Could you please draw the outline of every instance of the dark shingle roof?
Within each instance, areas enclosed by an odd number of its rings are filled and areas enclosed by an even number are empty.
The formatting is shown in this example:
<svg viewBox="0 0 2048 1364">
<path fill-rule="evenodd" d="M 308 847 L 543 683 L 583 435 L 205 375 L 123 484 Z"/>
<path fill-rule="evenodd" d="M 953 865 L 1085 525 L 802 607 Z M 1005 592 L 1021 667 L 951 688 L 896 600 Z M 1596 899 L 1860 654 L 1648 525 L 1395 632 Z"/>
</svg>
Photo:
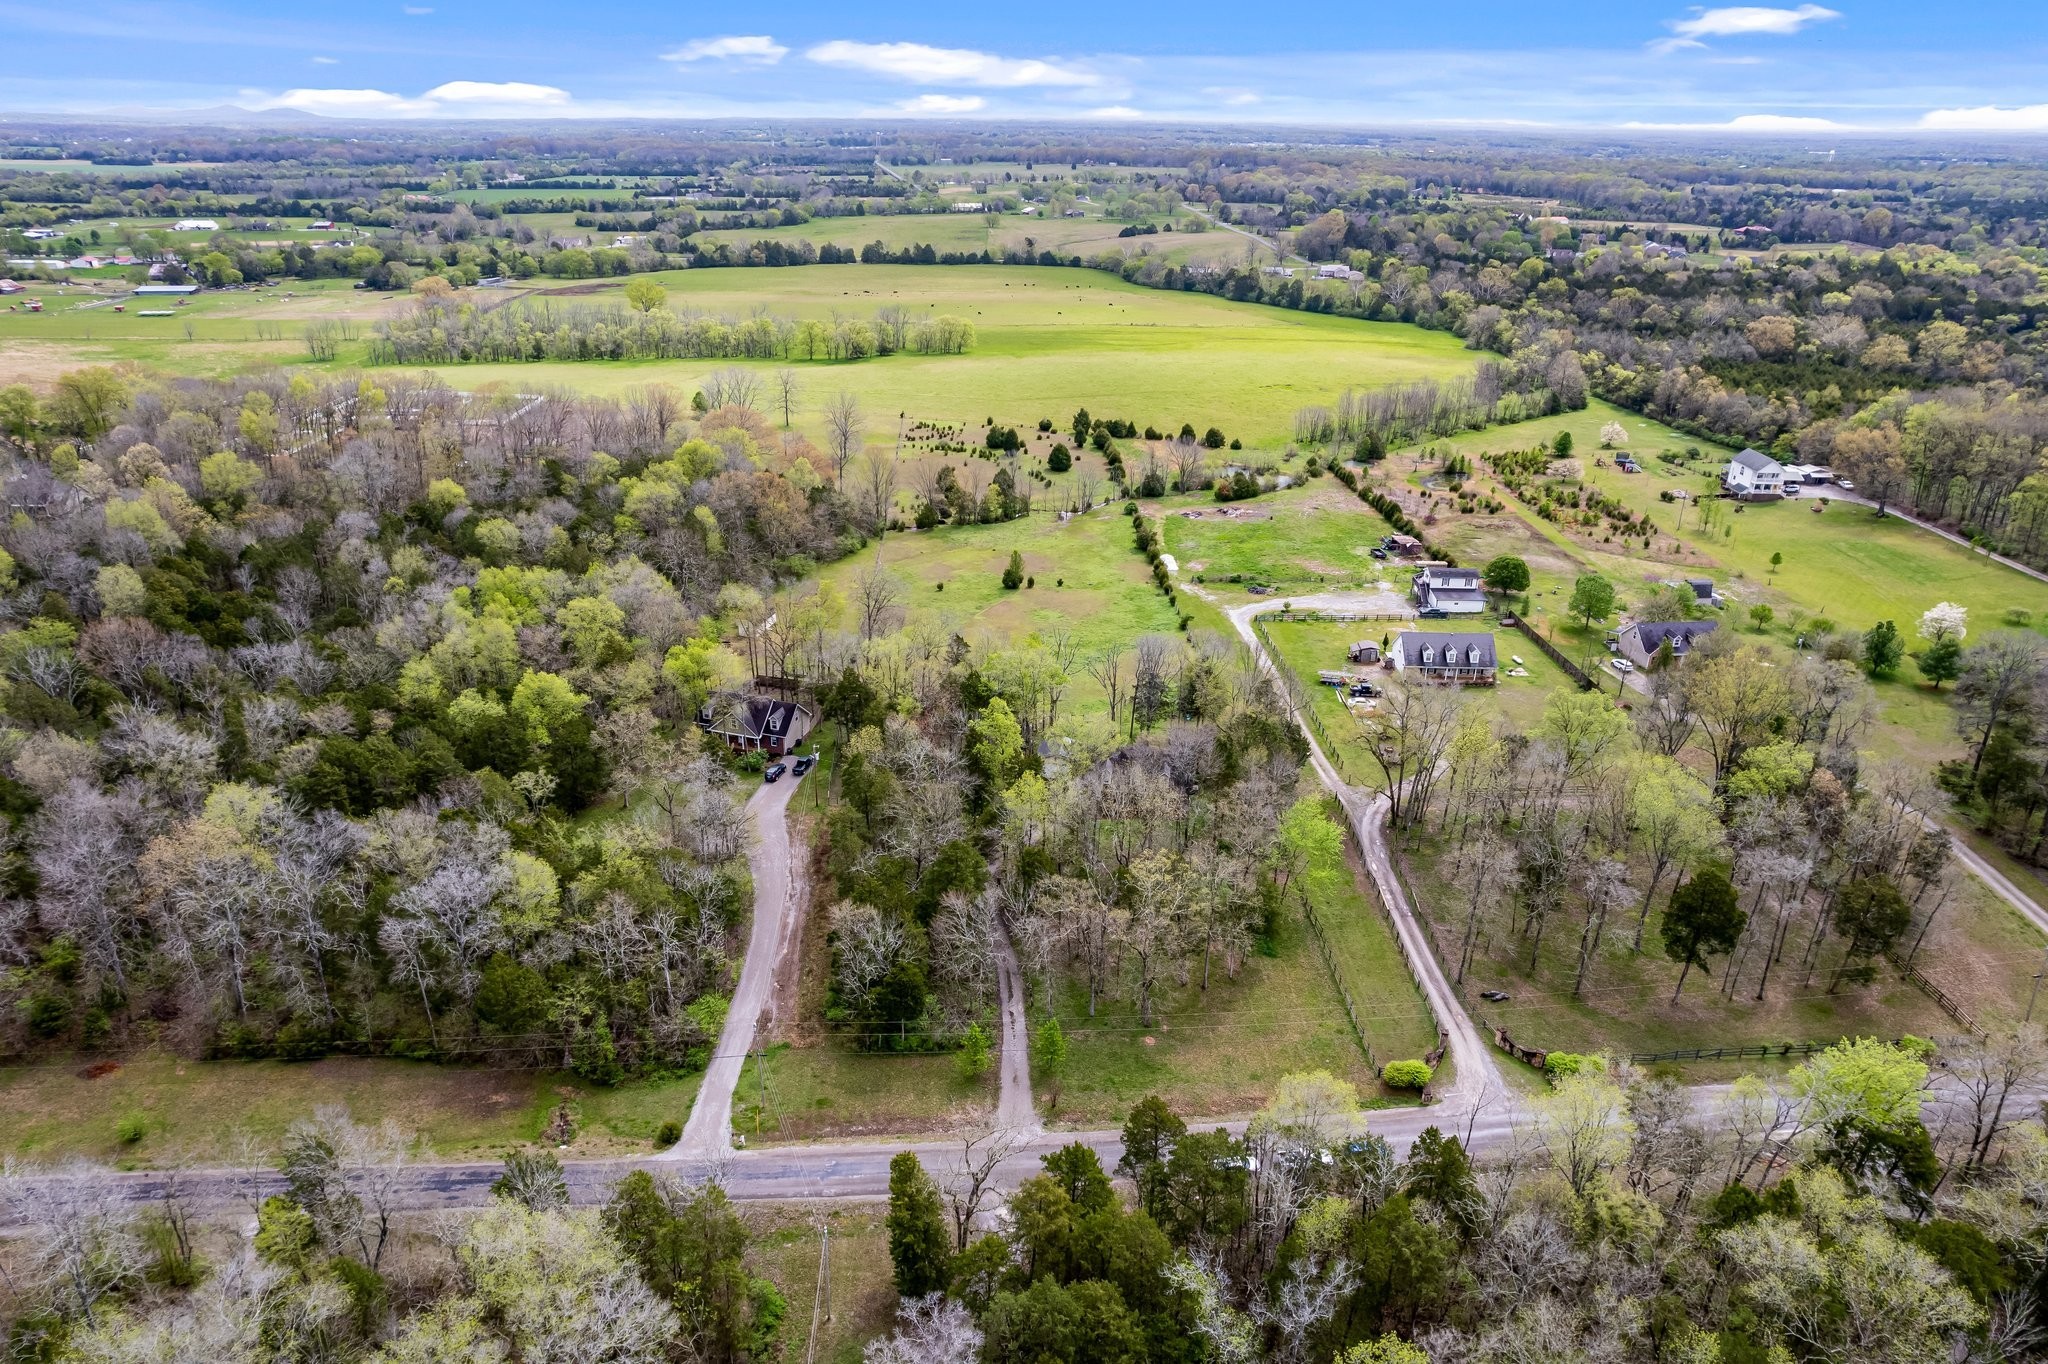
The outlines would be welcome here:
<svg viewBox="0 0 2048 1364">
<path fill-rule="evenodd" d="M 1394 646 L 1405 666 L 1497 667 L 1494 635 L 1484 632 L 1403 631 L 1396 638 Z M 1425 663 L 1422 656 L 1425 649 L 1430 650 L 1430 660 Z M 1455 656 L 1447 661 L 1445 651 L 1451 651 Z"/>
<path fill-rule="evenodd" d="M 1656 652 L 1668 637 L 1672 642 L 1673 653 L 1681 656 L 1688 652 L 1697 637 L 1717 630 L 1719 621 L 1685 621 L 1681 622 L 1637 622 L 1628 628 L 1634 631 L 1645 654 Z"/>
</svg>

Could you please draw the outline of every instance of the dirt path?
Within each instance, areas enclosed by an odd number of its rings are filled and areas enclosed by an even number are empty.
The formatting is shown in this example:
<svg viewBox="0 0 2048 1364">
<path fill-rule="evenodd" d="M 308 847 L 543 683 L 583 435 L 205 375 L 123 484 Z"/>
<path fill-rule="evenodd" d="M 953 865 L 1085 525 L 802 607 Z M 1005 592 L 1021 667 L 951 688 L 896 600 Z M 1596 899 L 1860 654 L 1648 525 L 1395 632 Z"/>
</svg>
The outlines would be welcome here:
<svg viewBox="0 0 2048 1364">
<path fill-rule="evenodd" d="M 733 1096 L 772 993 L 778 965 L 790 945 L 798 919 L 796 881 L 801 870 L 793 865 L 786 807 L 801 780 L 793 777 L 762 785 L 746 805 L 755 825 L 748 856 L 754 891 L 753 917 L 745 958 L 722 1033 L 701 1084 L 681 1140 L 661 1156 L 671 1160 L 716 1158 L 730 1154 Z"/>
<path fill-rule="evenodd" d="M 1029 1034 L 1023 979 L 1007 926 L 1004 922 L 998 939 L 996 959 L 1001 1023 L 999 1089 L 996 1124 L 1004 1129 L 1037 1131 L 1040 1125 L 1032 1093 L 1029 1064 Z"/>
</svg>

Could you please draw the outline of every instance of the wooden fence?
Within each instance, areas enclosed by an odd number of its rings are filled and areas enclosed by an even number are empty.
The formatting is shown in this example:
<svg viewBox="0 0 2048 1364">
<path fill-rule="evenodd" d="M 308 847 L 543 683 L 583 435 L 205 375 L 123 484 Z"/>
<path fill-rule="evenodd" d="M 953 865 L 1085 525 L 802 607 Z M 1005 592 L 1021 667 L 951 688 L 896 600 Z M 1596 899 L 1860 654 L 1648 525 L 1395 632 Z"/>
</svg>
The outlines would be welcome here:
<svg viewBox="0 0 2048 1364">
<path fill-rule="evenodd" d="M 1327 732 L 1310 699 L 1302 694 L 1299 682 L 1273 644 L 1265 628 L 1263 616 L 1254 616 L 1251 623 L 1291 709 L 1306 723 L 1325 755 L 1347 782 L 1350 778 L 1342 753 Z"/>
<path fill-rule="evenodd" d="M 1933 1001 L 1944 1013 L 1974 1036 L 1981 1039 L 1988 1035 L 1971 1011 L 1907 961 L 1901 960 L 1894 952 L 1886 951 L 1886 958 L 1899 972 L 1901 976 Z"/>
<path fill-rule="evenodd" d="M 1524 635 L 1544 654 L 1585 690 L 1599 690 L 1599 683 L 1574 662 L 1569 659 L 1549 641 L 1541 636 L 1520 615 L 1504 615 L 1501 623 L 1511 625 Z"/>
<path fill-rule="evenodd" d="M 1341 1001 L 1357 1046 L 1376 1076 L 1381 1066 L 1359 1017 L 1354 998 L 1345 981 L 1311 902 L 1304 894 L 1302 901 L 1304 920 L 1310 931 L 1311 938 Z"/>
</svg>

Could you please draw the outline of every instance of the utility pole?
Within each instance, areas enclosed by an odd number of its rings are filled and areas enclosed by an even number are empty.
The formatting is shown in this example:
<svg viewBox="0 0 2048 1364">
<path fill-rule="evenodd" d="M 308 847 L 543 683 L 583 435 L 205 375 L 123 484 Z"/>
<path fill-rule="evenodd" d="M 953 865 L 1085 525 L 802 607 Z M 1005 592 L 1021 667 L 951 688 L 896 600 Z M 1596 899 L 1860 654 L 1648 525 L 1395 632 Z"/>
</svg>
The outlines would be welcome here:
<svg viewBox="0 0 2048 1364">
<path fill-rule="evenodd" d="M 2028 1005 L 2023 1023 L 2030 1023 L 2035 1005 L 2038 999 L 2044 975 L 2048 975 L 2048 949 L 2044 949 L 2043 966 L 2042 970 L 2035 973 Z"/>
</svg>

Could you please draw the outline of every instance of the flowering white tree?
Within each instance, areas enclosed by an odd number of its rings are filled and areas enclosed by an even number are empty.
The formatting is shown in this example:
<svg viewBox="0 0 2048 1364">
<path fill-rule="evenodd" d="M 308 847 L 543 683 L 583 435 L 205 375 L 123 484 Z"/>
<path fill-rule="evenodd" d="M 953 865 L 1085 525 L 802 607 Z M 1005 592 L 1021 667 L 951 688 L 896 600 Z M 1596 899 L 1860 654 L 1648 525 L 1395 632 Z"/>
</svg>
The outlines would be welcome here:
<svg viewBox="0 0 2048 1364">
<path fill-rule="evenodd" d="M 1936 604 L 1923 613 L 1918 626 L 1918 633 L 1921 638 L 1931 644 L 1948 639 L 1962 640 L 1967 634 L 1967 608 L 1959 604 L 1945 601 Z"/>
<path fill-rule="evenodd" d="M 1603 448 L 1611 448 L 1627 443 L 1628 435 L 1624 426 L 1619 421 L 1609 421 L 1600 428 L 1600 443 Z"/>
</svg>

